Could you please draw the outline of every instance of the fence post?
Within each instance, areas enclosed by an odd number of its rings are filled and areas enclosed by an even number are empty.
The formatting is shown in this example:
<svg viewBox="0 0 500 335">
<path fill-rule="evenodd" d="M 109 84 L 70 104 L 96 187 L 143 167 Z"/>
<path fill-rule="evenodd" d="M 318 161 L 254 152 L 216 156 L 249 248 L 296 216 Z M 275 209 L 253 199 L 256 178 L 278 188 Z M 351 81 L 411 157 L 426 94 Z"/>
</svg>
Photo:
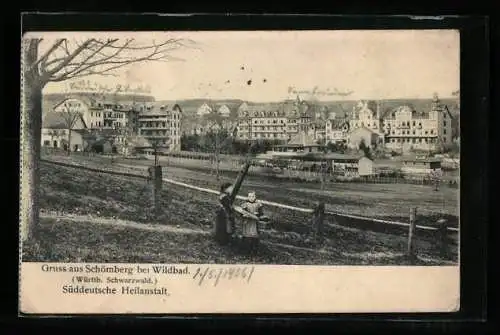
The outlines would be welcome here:
<svg viewBox="0 0 500 335">
<path fill-rule="evenodd" d="M 313 214 L 313 220 L 315 228 L 315 234 L 316 240 L 320 240 L 323 236 L 324 227 L 325 205 L 325 203 L 321 201 L 320 200 L 317 204 Z"/>
<path fill-rule="evenodd" d="M 440 219 L 437 221 L 438 225 L 438 232 L 437 236 L 439 247 L 439 253 L 441 257 L 445 258 L 448 256 L 449 246 L 449 241 L 448 230 L 449 224 L 448 220 L 444 219 Z"/>
<path fill-rule="evenodd" d="M 162 185 L 162 167 L 158 165 L 148 167 L 150 183 L 151 183 L 151 188 L 153 211 L 153 215 L 155 219 L 159 216 L 160 212 L 160 201 Z"/>
<path fill-rule="evenodd" d="M 414 208 L 410 208 L 410 222 L 408 238 L 407 252 L 407 256 L 411 257 L 412 259 L 415 255 L 415 243 L 414 239 L 415 239 L 416 218 L 417 213 L 417 209 L 415 206 Z"/>
</svg>

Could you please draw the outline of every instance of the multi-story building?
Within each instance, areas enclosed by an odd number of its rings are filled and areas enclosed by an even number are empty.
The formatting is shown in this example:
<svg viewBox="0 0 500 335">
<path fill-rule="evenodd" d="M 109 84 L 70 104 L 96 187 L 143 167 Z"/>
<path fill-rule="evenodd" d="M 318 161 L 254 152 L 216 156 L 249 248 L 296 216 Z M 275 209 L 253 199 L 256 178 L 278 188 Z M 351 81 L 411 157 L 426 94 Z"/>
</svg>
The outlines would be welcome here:
<svg viewBox="0 0 500 335">
<path fill-rule="evenodd" d="M 168 151 L 179 151 L 181 146 L 181 132 L 180 128 L 182 111 L 178 104 L 171 106 L 153 104 L 148 106 L 141 112 L 140 111 L 137 117 L 138 123 L 138 135 L 144 138 L 149 142 L 158 144 L 161 147 L 168 147 Z"/>
<path fill-rule="evenodd" d="M 59 148 L 65 150 L 76 151 L 80 151 L 84 150 L 84 134 L 87 127 L 81 115 L 76 114 L 74 119 L 71 120 L 71 133 L 68 124 L 68 115 L 58 109 L 59 110 L 45 114 L 42 120 L 41 139 L 41 145 L 44 147 Z"/>
<path fill-rule="evenodd" d="M 98 130 L 101 129 L 116 129 L 129 127 L 136 131 L 137 125 L 137 116 L 139 112 L 145 108 L 143 104 L 137 104 L 133 102 L 125 102 L 116 103 L 108 101 L 94 99 L 87 97 L 69 97 L 55 105 L 51 111 L 67 113 L 80 113 L 88 129 Z"/>
<path fill-rule="evenodd" d="M 336 119 L 334 114 L 332 119 L 331 117 L 326 121 L 325 128 L 325 143 L 346 143 L 348 139 L 349 130 L 350 128 L 348 120 L 344 119 Z"/>
<path fill-rule="evenodd" d="M 404 105 L 390 111 L 384 116 L 383 123 L 383 129 L 385 136 L 385 143 L 387 148 L 395 150 L 407 151 L 411 149 L 430 151 L 439 149 L 442 145 L 448 145 L 452 143 L 452 116 L 447 106 L 442 104 L 436 94 L 433 99 L 432 105 L 429 111 L 418 112 L 409 106 Z"/>
<path fill-rule="evenodd" d="M 242 140 L 276 140 L 287 141 L 293 136 L 301 131 L 305 131 L 308 133 L 314 133 L 315 128 L 312 122 L 312 116 L 310 112 L 310 106 L 305 102 L 298 99 L 295 101 L 287 101 L 277 104 L 255 104 L 243 103 L 238 109 L 238 138 Z"/>
<path fill-rule="evenodd" d="M 63 100 L 55 105 L 52 110 L 46 112 L 50 113 L 54 112 L 59 113 L 64 116 L 67 121 L 66 123 L 71 123 L 71 119 L 75 119 L 76 116 L 81 116 L 87 128 L 92 128 L 98 125 L 103 126 L 103 116 L 102 112 L 97 113 L 96 107 L 94 107 L 95 103 L 94 101 L 90 99 L 80 98 L 68 96 Z M 70 125 L 66 125 L 67 129 Z"/>
<path fill-rule="evenodd" d="M 183 111 L 183 132 L 188 135 L 204 135 L 211 131 L 214 131 L 218 128 L 231 129 L 237 121 L 232 115 L 231 108 L 226 104 L 212 104 L 204 103 L 203 105 L 197 108 L 195 113 L 190 117 Z"/>
<path fill-rule="evenodd" d="M 360 128 L 369 128 L 372 132 L 379 133 L 383 137 L 381 125 L 381 117 L 382 119 L 380 104 L 379 102 L 371 101 L 367 101 L 361 100 L 354 106 L 349 119 L 349 127 L 351 131 Z"/>
<path fill-rule="evenodd" d="M 103 127 L 101 128 L 107 129 L 111 129 L 124 128 L 128 126 L 128 111 L 123 110 L 120 105 L 109 103 L 105 103 L 102 110 L 103 114 Z"/>
<path fill-rule="evenodd" d="M 240 140 L 274 139 L 286 139 L 287 119 L 284 111 L 279 109 L 279 106 L 271 104 L 252 104 L 239 111 L 238 124 L 238 130 L 237 135 Z"/>
</svg>

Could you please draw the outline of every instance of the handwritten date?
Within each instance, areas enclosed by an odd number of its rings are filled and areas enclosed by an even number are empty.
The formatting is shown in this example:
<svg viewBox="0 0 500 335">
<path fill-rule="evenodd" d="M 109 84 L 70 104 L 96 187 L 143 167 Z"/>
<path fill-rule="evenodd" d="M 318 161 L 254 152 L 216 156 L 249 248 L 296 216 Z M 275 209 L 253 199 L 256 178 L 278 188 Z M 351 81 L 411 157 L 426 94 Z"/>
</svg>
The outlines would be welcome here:
<svg viewBox="0 0 500 335">
<path fill-rule="evenodd" d="M 217 286 L 221 280 L 243 280 L 249 283 L 251 279 L 254 272 L 254 267 L 253 266 L 249 267 L 236 267 L 222 268 L 200 267 L 197 268 L 193 276 L 193 280 L 197 281 L 200 287 L 203 283 L 213 283 L 213 286 Z"/>
</svg>

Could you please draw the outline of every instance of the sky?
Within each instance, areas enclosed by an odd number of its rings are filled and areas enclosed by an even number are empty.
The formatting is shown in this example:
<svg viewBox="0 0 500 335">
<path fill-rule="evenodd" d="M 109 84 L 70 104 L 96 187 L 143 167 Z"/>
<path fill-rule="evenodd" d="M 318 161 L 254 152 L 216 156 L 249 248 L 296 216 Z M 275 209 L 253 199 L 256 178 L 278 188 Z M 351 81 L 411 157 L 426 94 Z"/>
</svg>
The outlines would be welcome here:
<svg viewBox="0 0 500 335">
<path fill-rule="evenodd" d="M 133 38 L 139 43 L 145 44 L 170 38 L 185 38 L 195 42 L 195 47 L 182 48 L 171 52 L 172 56 L 181 59 L 168 62 L 153 62 L 130 66 L 117 72 L 117 77 L 89 77 L 84 79 L 107 85 L 148 85 L 157 100 L 176 100 L 196 98 L 217 99 L 240 99 L 250 101 L 276 101 L 296 97 L 298 91 L 303 99 L 333 100 L 429 98 L 435 93 L 444 98 L 449 97 L 459 88 L 459 32 L 452 30 L 353 30 L 349 31 L 201 32 L 146 32 L 56 33 L 41 33 L 47 45 L 39 47 L 47 49 L 54 37 L 66 37 L 72 40 L 82 40 L 89 37 L 106 38 L 113 36 L 120 38 Z M 68 82 L 47 84 L 44 93 L 68 91 Z M 331 92 L 352 92 L 344 98 Z"/>
</svg>

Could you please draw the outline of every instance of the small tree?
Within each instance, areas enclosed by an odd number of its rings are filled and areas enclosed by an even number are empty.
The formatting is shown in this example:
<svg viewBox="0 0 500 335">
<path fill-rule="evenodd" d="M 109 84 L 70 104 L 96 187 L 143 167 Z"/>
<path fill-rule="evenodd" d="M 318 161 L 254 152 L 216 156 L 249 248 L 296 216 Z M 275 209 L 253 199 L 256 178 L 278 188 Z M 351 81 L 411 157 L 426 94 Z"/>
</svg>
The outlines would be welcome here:
<svg viewBox="0 0 500 335">
<path fill-rule="evenodd" d="M 63 103 L 62 107 L 59 112 L 60 112 L 63 120 L 64 120 L 64 124 L 68 133 L 67 139 L 68 143 L 67 154 L 70 155 L 71 151 L 71 141 L 72 131 L 79 120 L 81 121 L 83 113 L 79 107 L 71 105 L 71 103 L 67 101 Z"/>
<path fill-rule="evenodd" d="M 367 145 L 364 139 L 363 138 L 360 142 L 359 147 L 360 150 L 362 150 L 367 158 L 372 159 L 372 155 L 370 147 Z"/>
<path fill-rule="evenodd" d="M 206 116 L 209 123 L 209 133 L 213 138 L 213 158 L 215 162 L 215 167 L 216 179 L 219 180 L 220 178 L 220 155 L 222 150 L 225 146 L 233 141 L 237 134 L 237 125 L 231 122 L 226 118 L 220 115 L 217 110 L 215 106 L 211 106 L 211 112 Z"/>
</svg>

